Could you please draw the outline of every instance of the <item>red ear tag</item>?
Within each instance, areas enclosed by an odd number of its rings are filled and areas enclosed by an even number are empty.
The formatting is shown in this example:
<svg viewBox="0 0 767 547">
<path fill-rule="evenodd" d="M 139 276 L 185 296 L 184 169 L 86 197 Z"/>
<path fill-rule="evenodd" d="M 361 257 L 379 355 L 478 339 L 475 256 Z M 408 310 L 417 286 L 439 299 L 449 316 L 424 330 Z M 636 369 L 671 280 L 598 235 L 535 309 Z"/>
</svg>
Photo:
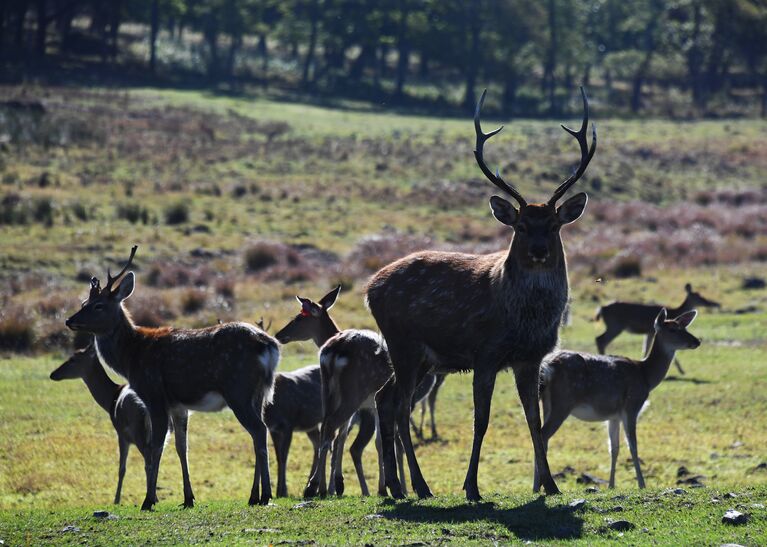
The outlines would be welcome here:
<svg viewBox="0 0 767 547">
<path fill-rule="evenodd" d="M 307 317 L 311 315 L 311 314 L 307 309 L 303 308 L 302 307 L 300 314 L 303 317 Z"/>
</svg>

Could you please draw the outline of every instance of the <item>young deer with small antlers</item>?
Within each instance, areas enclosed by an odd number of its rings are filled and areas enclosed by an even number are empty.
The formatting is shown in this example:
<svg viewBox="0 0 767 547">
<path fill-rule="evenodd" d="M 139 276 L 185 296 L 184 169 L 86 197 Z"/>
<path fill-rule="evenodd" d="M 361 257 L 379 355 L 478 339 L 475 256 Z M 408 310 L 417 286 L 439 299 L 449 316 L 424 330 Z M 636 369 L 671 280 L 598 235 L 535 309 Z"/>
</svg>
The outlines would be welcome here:
<svg viewBox="0 0 767 547">
<path fill-rule="evenodd" d="M 496 186 L 518 202 L 520 209 L 496 195 L 489 200 L 495 219 L 515 230 L 508 252 L 480 255 L 430 251 L 415 253 L 386 266 L 373 276 L 367 288 L 367 303 L 387 343 L 395 377 L 382 389 L 377 398 L 383 443 L 387 487 L 396 499 L 404 496 L 394 471 L 394 436 L 398 429 L 408 461 L 413 488 L 421 498 L 432 495 L 418 465 L 409 432 L 410 401 L 415 387 L 430 370 L 441 373 L 473 370 L 474 436 L 472 452 L 464 486 L 468 500 L 480 500 L 477 477 L 482 441 L 487 429 L 496 374 L 509 366 L 514 373 L 546 494 L 559 492 L 549 470 L 540 431 L 540 414 L 538 402 L 538 378 L 541 360 L 556 346 L 561 319 L 568 299 L 568 279 L 565 255 L 560 235 L 561 227 L 579 219 L 588 200 L 585 192 L 574 195 L 557 208 L 556 204 L 584 173 L 596 150 L 596 130 L 590 148 L 587 143 L 588 107 L 586 96 L 582 90 L 584 117 L 579 131 L 563 128 L 578 141 L 581 154 L 580 164 L 574 173 L 561 184 L 546 203 L 528 204 L 518 190 L 488 168 L 483 158 L 483 144 L 501 128 L 484 135 L 480 126 L 480 112 L 485 96 L 484 91 L 477 106 L 474 119 L 476 138 L 475 158 L 483 174 Z"/>
<path fill-rule="evenodd" d="M 125 384 L 120 385 L 111 380 L 99 362 L 93 343 L 86 348 L 78 350 L 64 363 L 51 373 L 50 378 L 55 381 L 79 378 L 83 380 L 95 401 L 107 412 L 118 437 L 119 457 L 119 470 L 117 488 L 113 503 L 119 505 L 130 445 L 135 445 L 144 459 L 148 483 L 150 479 L 150 447 L 152 440 L 152 424 L 148 408 L 135 391 Z M 189 477 L 187 457 L 187 415 L 172 415 L 172 429 L 175 429 L 175 445 L 181 463 L 184 488 L 185 504 L 193 504 L 194 496 Z"/>
<path fill-rule="evenodd" d="M 607 330 L 596 338 L 598 353 L 604 354 L 608 345 L 625 330 L 634 334 L 645 334 L 643 356 L 647 356 L 654 333 L 654 321 L 660 311 L 663 307 L 659 305 L 625 302 L 617 301 L 599 308 L 595 316 L 595 320 L 603 319 Z M 674 318 L 693 309 L 701 307 L 720 308 L 720 304 L 703 296 L 694 290 L 689 282 L 685 286 L 686 297 L 682 304 L 675 308 L 666 307 L 669 317 Z M 679 362 L 676 358 L 674 363 L 681 374 L 685 374 Z"/>
<path fill-rule="evenodd" d="M 700 340 L 686 330 L 698 314 L 694 309 L 669 320 L 665 308 L 658 313 L 653 323 L 653 341 L 648 355 L 641 361 L 615 356 L 590 355 L 585 353 L 564 351 L 557 352 L 546 358 L 541 371 L 541 398 L 543 403 L 544 421 L 542 432 L 544 446 L 547 451 L 549 441 L 569 415 L 585 421 L 607 421 L 611 455 L 610 488 L 615 486 L 615 470 L 619 449 L 620 424 L 623 423 L 626 437 L 635 469 L 639 488 L 645 487 L 638 454 L 636 432 L 637 419 L 652 390 L 660 384 L 666 375 L 677 350 L 694 349 L 700 345 Z M 536 468 L 534 488 L 538 487 L 540 479 Z"/>
<path fill-rule="evenodd" d="M 318 491 L 310 490 L 304 494 L 314 495 L 318 492 L 325 496 L 328 491 L 323 474 L 318 468 L 323 443 L 332 442 L 331 474 L 333 478 L 329 490 L 330 494 L 343 494 L 344 484 L 341 464 L 346 436 L 354 418 L 359 421 L 359 432 L 350 449 L 363 497 L 369 495 L 362 463 L 362 453 L 376 431 L 376 416 L 372 398 L 368 397 L 359 405 L 360 393 L 374 393 L 381 385 L 376 374 L 368 375 L 365 367 L 367 360 L 357 359 L 342 371 L 313 365 L 292 373 L 282 373 L 285 377 L 302 371 L 300 389 L 305 393 L 304 400 L 299 401 L 294 397 L 288 397 L 288 385 L 294 390 L 299 388 L 299 380 L 284 386 L 279 374 L 276 379 L 273 400 L 265 407 L 265 421 L 270 429 L 278 456 L 278 467 L 284 470 L 288 452 L 285 446 L 285 433 L 295 421 L 290 417 L 298 413 L 317 426 L 325 423 L 323 412 L 334 405 L 327 420 L 327 429 L 321 429 L 316 444 L 314 438 L 315 451 L 309 483 L 316 482 Z M 286 344 L 295 341 L 313 340 L 317 346 L 324 349 L 325 343 L 340 332 L 329 313 L 341 290 L 339 285 L 316 303 L 307 298 L 297 297 L 302 309 L 276 336 L 280 343 Z M 356 382 L 358 387 L 354 396 L 341 391 L 325 389 L 329 382 L 338 380 L 342 375 L 347 381 Z M 384 489 L 381 473 L 379 479 L 379 491 Z M 321 465 L 325 465 L 326 456 L 321 458 Z M 336 398 L 333 404 L 330 400 L 331 394 Z M 320 473 L 323 477 L 320 483 Z"/>
<path fill-rule="evenodd" d="M 80 310 L 65 322 L 71 330 L 93 333 L 95 350 L 101 363 L 128 379 L 130 385 L 149 409 L 152 426 L 152 437 L 150 445 L 150 477 L 142 510 L 150 510 L 156 502 L 157 475 L 171 415 L 187 415 L 190 410 L 216 412 L 228 406 L 252 438 L 256 457 L 254 478 L 249 504 L 267 504 L 271 496 L 265 426 L 261 417 L 263 403 L 272 388 L 274 373 L 280 358 L 278 342 L 256 327 L 246 323 L 227 323 L 199 329 L 151 328 L 136 326 L 123 304 L 135 288 L 135 274 L 127 271 L 138 247 L 133 246 L 127 264 L 115 278 L 108 272 L 106 286 L 102 289 L 97 278 L 92 278 L 90 294 Z M 193 506 L 193 498 L 187 499 L 185 494 L 185 506 Z"/>
</svg>

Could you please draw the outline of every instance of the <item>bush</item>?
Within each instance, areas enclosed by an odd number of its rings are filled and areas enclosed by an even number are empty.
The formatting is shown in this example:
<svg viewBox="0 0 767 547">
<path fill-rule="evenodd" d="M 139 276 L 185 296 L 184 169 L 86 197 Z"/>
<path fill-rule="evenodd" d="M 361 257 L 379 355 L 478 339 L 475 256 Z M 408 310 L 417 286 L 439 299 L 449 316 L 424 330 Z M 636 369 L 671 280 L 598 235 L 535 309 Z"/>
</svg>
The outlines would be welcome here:
<svg viewBox="0 0 767 547">
<path fill-rule="evenodd" d="M 285 252 L 285 247 L 276 243 L 264 242 L 258 242 L 246 249 L 244 255 L 244 259 L 246 271 L 251 272 L 257 272 L 274 265 L 278 263 Z"/>
<path fill-rule="evenodd" d="M 207 294 L 203 291 L 198 289 L 188 289 L 181 295 L 181 308 L 184 314 L 190 315 L 202 310 L 205 306 L 207 298 Z"/>
<path fill-rule="evenodd" d="M 117 206 L 117 218 L 126 220 L 133 224 L 140 222 L 147 225 L 149 221 L 149 212 L 147 208 L 139 204 L 133 203 L 122 204 L 122 203 Z"/>
<path fill-rule="evenodd" d="M 34 338 L 34 323 L 29 315 L 19 308 L 11 308 L 0 314 L 0 350 L 21 351 L 27 351 L 31 349 Z"/>
<path fill-rule="evenodd" d="M 622 279 L 641 276 L 641 260 L 636 256 L 628 256 L 624 255 L 616 258 L 611 268 L 611 272 L 614 278 Z"/>
<path fill-rule="evenodd" d="M 171 225 L 176 225 L 188 222 L 190 214 L 189 204 L 182 202 L 178 202 L 165 208 L 164 215 L 166 224 Z"/>
<path fill-rule="evenodd" d="M 74 216 L 79 220 L 84 222 L 88 220 L 90 216 L 89 212 L 85 205 L 78 201 L 71 203 L 70 208 Z"/>
</svg>

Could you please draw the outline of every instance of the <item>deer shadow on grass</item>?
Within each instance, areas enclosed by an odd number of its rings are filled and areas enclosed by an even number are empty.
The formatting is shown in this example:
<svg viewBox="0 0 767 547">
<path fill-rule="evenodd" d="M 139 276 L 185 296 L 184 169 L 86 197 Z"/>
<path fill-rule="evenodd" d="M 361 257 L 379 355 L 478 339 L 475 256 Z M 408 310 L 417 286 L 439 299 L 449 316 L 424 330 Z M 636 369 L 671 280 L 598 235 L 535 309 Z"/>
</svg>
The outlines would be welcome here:
<svg viewBox="0 0 767 547">
<path fill-rule="evenodd" d="M 440 526 L 443 535 L 458 536 L 461 532 L 460 528 L 452 531 L 449 527 L 465 523 L 488 522 L 502 526 L 509 534 L 498 534 L 488 531 L 480 534 L 485 540 L 561 540 L 582 538 L 584 521 L 567 505 L 547 507 L 543 495 L 531 501 L 516 507 L 501 507 L 496 502 L 464 503 L 448 507 L 439 507 L 419 504 L 414 499 L 396 503 L 390 499 L 384 501 L 384 507 L 380 512 L 386 519 L 425 524 L 446 525 L 449 531 Z M 477 536 L 477 532 L 466 530 L 467 535 Z"/>
</svg>

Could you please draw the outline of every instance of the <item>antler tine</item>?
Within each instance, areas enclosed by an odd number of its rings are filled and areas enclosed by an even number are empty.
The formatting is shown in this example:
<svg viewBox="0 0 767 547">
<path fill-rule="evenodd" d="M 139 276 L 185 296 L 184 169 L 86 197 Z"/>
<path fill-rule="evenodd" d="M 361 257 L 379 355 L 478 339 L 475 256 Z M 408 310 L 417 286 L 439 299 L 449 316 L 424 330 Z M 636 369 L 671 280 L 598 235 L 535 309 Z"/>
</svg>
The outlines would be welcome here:
<svg viewBox="0 0 767 547">
<path fill-rule="evenodd" d="M 486 96 L 487 91 L 485 88 L 476 107 L 474 118 L 474 123 L 476 135 L 476 146 L 474 152 L 475 158 L 483 174 L 497 187 L 510 195 L 523 207 L 527 205 L 526 201 L 522 196 L 517 189 L 505 182 L 500 176 L 499 171 L 493 174 L 486 164 L 483 158 L 483 147 L 485 142 L 502 130 L 502 126 L 488 133 L 483 133 L 481 128 L 480 119 L 480 112 Z"/>
<path fill-rule="evenodd" d="M 589 149 L 587 139 L 589 115 L 588 106 L 588 99 L 582 86 L 581 91 L 584 111 L 584 115 L 581 127 L 577 132 L 563 125 L 562 128 L 576 139 L 580 147 L 581 155 L 580 164 L 571 176 L 566 179 L 555 191 L 549 201 L 549 205 L 555 205 L 557 200 L 561 198 L 573 184 L 579 180 L 585 171 L 591 160 L 596 150 L 597 140 L 596 125 L 592 123 L 592 143 Z"/>
<path fill-rule="evenodd" d="M 109 269 L 107 275 L 107 284 L 104 289 L 105 291 L 110 292 L 112 288 L 113 283 L 122 277 L 130 266 L 135 255 L 138 247 L 137 245 L 133 245 L 129 258 L 127 262 L 120 272 L 113 278 Z"/>
</svg>

